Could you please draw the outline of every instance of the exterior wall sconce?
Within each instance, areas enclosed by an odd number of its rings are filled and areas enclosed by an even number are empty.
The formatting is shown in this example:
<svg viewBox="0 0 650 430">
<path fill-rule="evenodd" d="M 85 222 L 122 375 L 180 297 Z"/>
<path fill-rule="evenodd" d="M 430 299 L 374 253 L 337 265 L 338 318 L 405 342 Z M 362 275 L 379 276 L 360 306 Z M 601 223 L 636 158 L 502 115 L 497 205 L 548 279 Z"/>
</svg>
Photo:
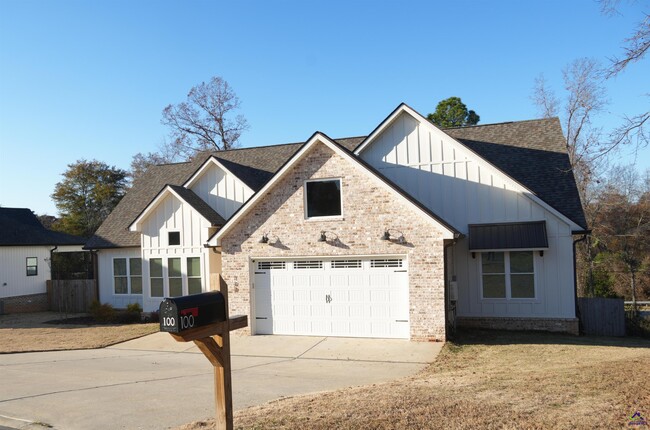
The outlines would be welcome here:
<svg viewBox="0 0 650 430">
<path fill-rule="evenodd" d="M 334 233 L 326 231 L 321 231 L 318 240 L 318 242 L 327 242 L 329 241 L 334 242 L 338 241 L 338 237 L 339 236 Z"/>
<path fill-rule="evenodd" d="M 387 229 L 384 233 L 381 238 L 381 240 L 392 241 L 402 244 L 406 243 L 406 240 L 402 232 L 398 230 L 392 229 Z"/>
<path fill-rule="evenodd" d="M 268 233 L 263 233 L 262 237 L 259 241 L 259 243 L 261 243 L 265 244 L 269 242 Z"/>
</svg>

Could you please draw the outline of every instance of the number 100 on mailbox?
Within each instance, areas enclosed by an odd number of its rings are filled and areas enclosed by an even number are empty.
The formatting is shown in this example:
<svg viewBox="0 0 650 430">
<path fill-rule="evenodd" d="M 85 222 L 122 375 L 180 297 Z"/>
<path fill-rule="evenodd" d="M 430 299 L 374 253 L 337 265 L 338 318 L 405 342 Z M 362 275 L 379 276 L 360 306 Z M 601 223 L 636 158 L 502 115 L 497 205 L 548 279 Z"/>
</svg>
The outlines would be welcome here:
<svg viewBox="0 0 650 430">
<path fill-rule="evenodd" d="M 160 330 L 164 332 L 178 333 L 195 328 L 226 320 L 225 303 L 224 297 L 219 291 L 205 293 L 166 299 L 162 301 L 159 308 L 160 326 Z"/>
</svg>

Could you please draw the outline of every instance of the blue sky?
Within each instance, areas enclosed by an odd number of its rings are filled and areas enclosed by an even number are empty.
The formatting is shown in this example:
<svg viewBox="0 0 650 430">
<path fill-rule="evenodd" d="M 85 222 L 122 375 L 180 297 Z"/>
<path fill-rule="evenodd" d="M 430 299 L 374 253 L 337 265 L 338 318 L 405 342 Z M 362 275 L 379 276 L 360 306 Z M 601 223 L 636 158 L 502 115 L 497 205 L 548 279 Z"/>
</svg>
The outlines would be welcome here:
<svg viewBox="0 0 650 430">
<path fill-rule="evenodd" d="M 527 119 L 538 117 L 530 97 L 535 77 L 542 73 L 558 93 L 562 88 L 561 69 L 577 57 L 593 57 L 603 62 L 620 52 L 623 39 L 630 35 L 648 2 L 623 2 L 619 16 L 602 16 L 597 2 L 591 0 L 559 1 L 334 1 L 315 2 L 295 1 L 60 1 L 0 0 L 0 206 L 28 207 L 39 213 L 57 214 L 50 195 L 68 164 L 82 158 L 95 159 L 127 169 L 134 153 L 154 151 L 169 131 L 159 122 L 165 105 L 182 101 L 191 87 L 217 74 L 227 80 L 241 99 L 243 113 L 251 127 L 241 138 L 241 146 L 255 146 L 306 140 L 316 129 L 335 137 L 366 135 L 402 101 L 424 114 L 433 111 L 438 100 L 457 95 L 487 123 Z M 621 116 L 647 110 L 650 70 L 649 58 L 607 83 L 610 105 L 597 121 L 606 128 L 615 126 Z M 650 149 L 640 154 L 639 169 L 650 167 Z M 632 160 L 623 153 L 623 162 Z"/>
</svg>

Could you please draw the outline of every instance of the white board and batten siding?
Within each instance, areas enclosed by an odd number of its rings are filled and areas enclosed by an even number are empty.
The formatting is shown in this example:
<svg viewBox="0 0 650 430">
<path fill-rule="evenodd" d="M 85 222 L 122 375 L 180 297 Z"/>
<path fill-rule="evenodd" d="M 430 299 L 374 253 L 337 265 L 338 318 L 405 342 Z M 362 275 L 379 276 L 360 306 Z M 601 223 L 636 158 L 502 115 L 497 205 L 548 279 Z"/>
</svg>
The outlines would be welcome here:
<svg viewBox="0 0 650 430">
<path fill-rule="evenodd" d="M 446 134 L 430 124 L 421 122 L 407 113 L 402 113 L 392 121 L 359 156 L 366 161 L 464 234 L 468 233 L 468 224 L 533 221 L 546 220 L 549 246 L 542 258 L 535 252 L 535 265 L 537 296 L 534 301 L 483 301 L 480 289 L 480 254 L 473 258 L 467 249 L 467 242 L 464 238 L 454 247 L 452 273 L 458 277 L 458 316 L 505 317 L 527 316 L 550 317 L 574 317 L 572 249 L 571 225 L 536 201 L 525 188 Z"/>
<path fill-rule="evenodd" d="M 136 303 L 143 305 L 143 294 L 115 294 L 113 260 L 116 258 L 141 258 L 140 248 L 130 248 L 103 249 L 98 251 L 98 265 L 99 301 L 102 303 L 109 303 L 114 307 L 120 309 L 126 308 L 129 304 Z"/>
<path fill-rule="evenodd" d="M 212 226 L 200 214 L 189 205 L 170 193 L 166 196 L 142 223 L 141 239 L 143 264 L 143 288 L 144 302 L 143 307 L 145 311 L 157 310 L 162 299 L 161 297 L 150 297 L 150 283 L 149 260 L 153 258 L 162 258 L 165 281 L 165 296 L 168 296 L 167 263 L 168 258 L 178 257 L 184 260 L 188 257 L 201 257 L 201 271 L 203 291 L 209 291 L 209 270 L 207 254 L 209 250 L 203 247 L 208 238 L 208 229 Z M 176 246 L 168 245 L 168 232 L 180 232 L 180 245 Z"/>
<path fill-rule="evenodd" d="M 230 218 L 235 211 L 254 194 L 253 190 L 231 173 L 225 170 L 213 163 L 211 163 L 191 184 L 189 188 L 225 219 Z"/>
<path fill-rule="evenodd" d="M 50 277 L 50 250 L 54 247 L 44 246 L 7 246 L 5 247 L 0 247 L 0 298 L 37 294 L 41 294 L 46 292 L 46 282 Z M 37 275 L 33 276 L 27 276 L 26 261 L 28 257 L 37 257 Z"/>
</svg>

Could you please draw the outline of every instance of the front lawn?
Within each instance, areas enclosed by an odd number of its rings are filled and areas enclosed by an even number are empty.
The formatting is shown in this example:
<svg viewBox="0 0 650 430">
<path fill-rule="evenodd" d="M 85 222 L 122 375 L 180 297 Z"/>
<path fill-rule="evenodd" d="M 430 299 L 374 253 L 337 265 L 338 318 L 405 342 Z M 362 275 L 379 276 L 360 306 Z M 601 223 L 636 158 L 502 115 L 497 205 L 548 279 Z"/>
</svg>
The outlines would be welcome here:
<svg viewBox="0 0 650 430">
<path fill-rule="evenodd" d="M 446 345 L 436 362 L 418 375 L 388 383 L 283 399 L 235 413 L 235 427 L 255 429 L 350 429 L 371 428 L 394 429 L 444 428 L 471 429 L 488 428 L 628 428 L 629 417 L 637 411 L 650 422 L 650 341 L 636 338 L 610 338 L 582 337 L 548 334 L 475 331 L 462 333 L 457 341 Z M 205 421 L 184 425 L 183 430 L 206 428 Z"/>
<path fill-rule="evenodd" d="M 9 315 L 0 316 L 0 353 L 7 353 L 64 350 L 101 348 L 153 333 L 159 330 L 159 323 L 141 324 L 53 324 L 48 322 L 63 318 L 61 314 L 50 312 L 41 313 Z"/>
</svg>

